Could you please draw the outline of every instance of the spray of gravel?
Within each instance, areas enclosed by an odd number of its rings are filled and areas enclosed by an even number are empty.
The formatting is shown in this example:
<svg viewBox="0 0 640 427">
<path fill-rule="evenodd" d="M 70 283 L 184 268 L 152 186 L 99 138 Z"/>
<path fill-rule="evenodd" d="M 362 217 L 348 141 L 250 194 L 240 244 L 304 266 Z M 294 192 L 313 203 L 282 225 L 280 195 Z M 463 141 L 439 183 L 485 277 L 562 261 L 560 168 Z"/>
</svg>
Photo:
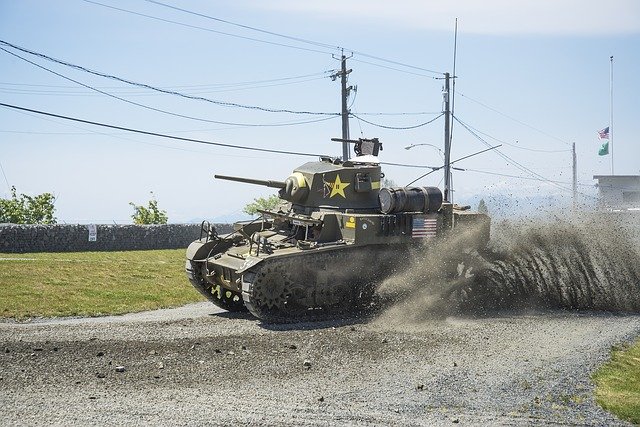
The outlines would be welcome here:
<svg viewBox="0 0 640 427">
<path fill-rule="evenodd" d="M 491 243 L 486 252 L 464 250 L 466 236 L 433 243 L 415 251 L 407 266 L 385 281 L 379 289 L 381 300 L 387 302 L 376 322 L 409 324 L 456 314 L 481 315 L 502 311 L 551 309 L 596 310 L 619 312 L 636 312 L 640 310 L 640 214 L 628 216 L 602 214 L 569 219 L 550 218 L 493 224 Z"/>
</svg>

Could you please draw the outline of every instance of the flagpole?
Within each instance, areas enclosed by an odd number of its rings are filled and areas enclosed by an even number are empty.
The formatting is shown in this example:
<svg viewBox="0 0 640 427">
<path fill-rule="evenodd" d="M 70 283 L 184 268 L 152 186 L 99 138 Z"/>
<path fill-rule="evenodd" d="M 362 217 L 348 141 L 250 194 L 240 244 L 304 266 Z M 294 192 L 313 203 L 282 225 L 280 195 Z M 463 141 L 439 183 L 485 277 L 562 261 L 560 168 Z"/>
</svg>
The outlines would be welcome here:
<svg viewBox="0 0 640 427">
<path fill-rule="evenodd" d="M 610 112 L 609 135 L 609 148 L 611 159 L 611 175 L 614 175 L 614 171 L 613 148 L 613 90 L 613 56 L 610 56 Z"/>
</svg>

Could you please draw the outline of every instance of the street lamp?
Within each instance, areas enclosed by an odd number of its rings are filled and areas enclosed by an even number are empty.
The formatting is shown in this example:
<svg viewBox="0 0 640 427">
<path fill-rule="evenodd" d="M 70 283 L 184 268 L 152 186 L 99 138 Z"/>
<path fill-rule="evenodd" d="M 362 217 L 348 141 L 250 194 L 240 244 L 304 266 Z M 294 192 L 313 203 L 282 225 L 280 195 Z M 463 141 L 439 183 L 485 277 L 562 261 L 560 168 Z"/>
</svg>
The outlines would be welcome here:
<svg viewBox="0 0 640 427">
<path fill-rule="evenodd" d="M 435 145 L 428 143 L 420 143 L 416 144 L 412 144 L 404 147 L 405 150 L 409 150 L 415 147 L 420 146 L 429 146 L 434 148 L 437 149 L 441 157 L 444 158 L 444 155 L 441 149 Z"/>
</svg>

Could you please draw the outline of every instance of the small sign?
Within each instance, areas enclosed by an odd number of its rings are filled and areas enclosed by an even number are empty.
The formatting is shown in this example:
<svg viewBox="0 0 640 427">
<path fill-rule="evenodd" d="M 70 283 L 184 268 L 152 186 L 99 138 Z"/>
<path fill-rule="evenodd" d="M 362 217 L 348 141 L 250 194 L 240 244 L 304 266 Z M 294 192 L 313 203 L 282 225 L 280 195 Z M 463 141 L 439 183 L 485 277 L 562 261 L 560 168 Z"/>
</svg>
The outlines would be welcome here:
<svg viewBox="0 0 640 427">
<path fill-rule="evenodd" d="M 88 230 L 88 240 L 89 242 L 93 242 L 97 241 L 97 226 L 94 224 L 90 224 L 87 226 Z"/>
</svg>

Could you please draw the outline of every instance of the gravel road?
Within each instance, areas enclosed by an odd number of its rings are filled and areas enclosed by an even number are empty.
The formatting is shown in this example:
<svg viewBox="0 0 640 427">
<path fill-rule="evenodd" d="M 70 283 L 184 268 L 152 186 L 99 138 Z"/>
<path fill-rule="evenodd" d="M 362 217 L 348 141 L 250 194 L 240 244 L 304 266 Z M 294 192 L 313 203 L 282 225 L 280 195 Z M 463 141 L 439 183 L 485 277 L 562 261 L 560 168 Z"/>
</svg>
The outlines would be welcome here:
<svg viewBox="0 0 640 427">
<path fill-rule="evenodd" d="M 445 317 L 410 325 L 387 318 L 268 327 L 248 316 L 227 314 L 205 302 L 177 309 L 113 317 L 0 324 L 0 415 L 4 425 L 363 425 L 626 425 L 594 404 L 589 374 L 607 359 L 611 346 L 629 341 L 640 334 L 640 317 L 568 312 L 505 313 L 483 318 Z"/>
</svg>

